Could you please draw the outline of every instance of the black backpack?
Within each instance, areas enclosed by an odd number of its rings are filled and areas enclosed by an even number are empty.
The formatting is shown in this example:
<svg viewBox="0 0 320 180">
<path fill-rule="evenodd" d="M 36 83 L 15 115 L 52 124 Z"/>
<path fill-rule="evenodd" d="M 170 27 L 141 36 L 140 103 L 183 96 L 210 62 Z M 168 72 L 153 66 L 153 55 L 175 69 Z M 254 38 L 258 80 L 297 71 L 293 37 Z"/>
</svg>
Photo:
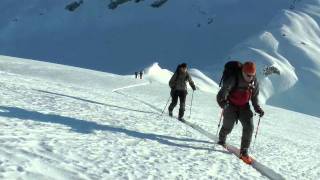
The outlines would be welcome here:
<svg viewBox="0 0 320 180">
<path fill-rule="evenodd" d="M 223 74 L 220 81 L 219 86 L 220 88 L 222 85 L 228 78 L 232 76 L 236 77 L 236 85 L 234 86 L 237 86 L 238 82 L 238 75 L 241 71 L 242 67 L 242 63 L 238 61 L 231 61 L 227 62 L 224 66 L 224 69 Z"/>
</svg>

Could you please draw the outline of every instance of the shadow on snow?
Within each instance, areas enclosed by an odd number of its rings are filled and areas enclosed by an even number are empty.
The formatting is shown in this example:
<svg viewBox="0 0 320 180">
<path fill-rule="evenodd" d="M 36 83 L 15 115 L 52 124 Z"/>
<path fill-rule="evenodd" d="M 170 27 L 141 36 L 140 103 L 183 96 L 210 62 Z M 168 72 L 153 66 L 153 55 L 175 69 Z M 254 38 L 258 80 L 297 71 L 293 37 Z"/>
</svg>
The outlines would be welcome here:
<svg viewBox="0 0 320 180">
<path fill-rule="evenodd" d="M 184 148 L 189 148 L 199 150 L 216 151 L 226 153 L 226 152 L 221 151 L 210 148 L 197 147 L 185 144 L 179 144 L 171 141 L 190 142 L 203 143 L 212 144 L 211 142 L 207 141 L 200 140 L 188 138 L 179 138 L 170 136 L 162 135 L 151 133 L 145 133 L 127 129 L 119 127 L 113 127 L 109 125 L 97 124 L 99 123 L 67 117 L 51 114 L 46 114 L 34 111 L 32 111 L 16 107 L 10 107 L 0 106 L 0 116 L 5 117 L 12 118 L 16 118 L 22 120 L 28 120 L 46 123 L 51 123 L 64 125 L 70 127 L 72 131 L 79 133 L 86 134 L 92 133 L 95 131 L 108 131 L 112 133 L 123 133 L 129 136 L 136 138 L 155 141 L 170 146 L 174 146 Z"/>
<path fill-rule="evenodd" d="M 77 97 L 63 94 L 52 92 L 40 90 L 34 89 L 33 90 L 43 93 L 50 94 L 58 96 L 66 97 L 90 103 L 101 105 L 110 107 L 117 108 L 129 111 L 132 111 L 141 113 L 154 114 L 158 114 L 158 113 L 150 111 L 145 111 L 141 110 L 133 109 L 128 108 L 114 105 L 103 103 L 102 103 L 95 101 L 89 100 L 82 98 Z"/>
</svg>

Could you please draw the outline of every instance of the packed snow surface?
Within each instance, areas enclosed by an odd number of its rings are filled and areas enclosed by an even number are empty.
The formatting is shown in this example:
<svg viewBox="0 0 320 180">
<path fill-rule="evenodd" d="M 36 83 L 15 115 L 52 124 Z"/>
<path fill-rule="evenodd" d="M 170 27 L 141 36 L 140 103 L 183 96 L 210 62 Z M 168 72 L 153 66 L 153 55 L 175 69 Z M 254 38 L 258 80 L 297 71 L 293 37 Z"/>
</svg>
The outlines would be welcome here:
<svg viewBox="0 0 320 180">
<path fill-rule="evenodd" d="M 245 164 L 233 155 L 214 145 L 212 140 L 173 118 L 169 118 L 166 111 L 160 116 L 163 109 L 169 97 L 169 85 L 156 81 L 150 83 L 150 79 L 136 79 L 132 76 L 122 76 L 60 65 L 0 56 L 0 98 L 0 124 L 2 128 L 0 135 L 0 179 L 7 179 L 159 179 L 269 179 L 255 169 Z M 318 118 L 270 106 L 264 105 L 265 115 L 261 120 L 254 150 L 249 151 L 255 159 L 286 179 L 318 179 L 320 175 L 320 149 L 319 138 L 320 119 Z M 186 118 L 191 122 L 201 127 L 208 132 L 215 135 L 221 111 L 215 101 L 215 93 L 198 90 L 194 92 L 192 111 L 190 119 L 191 91 L 187 97 L 187 105 Z M 239 122 L 228 139 L 229 144 L 239 147 L 242 127 Z M 164 73 L 163 79 L 168 78 L 168 74 Z M 255 125 L 259 117 L 254 117 Z M 178 114 L 176 108 L 173 114 Z"/>
</svg>

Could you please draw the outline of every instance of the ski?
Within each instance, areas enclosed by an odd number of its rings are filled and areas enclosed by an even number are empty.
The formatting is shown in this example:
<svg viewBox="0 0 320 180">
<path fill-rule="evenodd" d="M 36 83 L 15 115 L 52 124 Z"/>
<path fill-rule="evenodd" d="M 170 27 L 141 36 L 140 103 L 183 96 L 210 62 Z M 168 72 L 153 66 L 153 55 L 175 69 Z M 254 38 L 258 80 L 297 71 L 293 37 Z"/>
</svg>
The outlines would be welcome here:
<svg viewBox="0 0 320 180">
<path fill-rule="evenodd" d="M 178 117 L 171 115 L 173 116 L 168 115 L 168 117 L 175 119 L 183 123 L 184 123 L 187 121 L 183 118 L 179 119 Z"/>
<path fill-rule="evenodd" d="M 264 165 L 256 160 L 252 158 L 252 160 L 251 164 L 247 164 L 252 167 L 262 174 L 270 179 L 280 180 L 284 180 L 285 178 L 280 174 L 276 172 L 267 166 Z M 186 120 L 182 121 L 179 122 L 181 122 L 195 130 L 201 134 L 205 136 L 215 142 L 218 142 L 218 137 L 208 132 L 199 126 Z M 226 144 L 226 150 L 231 153 L 235 155 L 238 158 L 240 158 L 240 149 L 236 147 L 229 144 Z M 244 160 L 242 159 L 241 159 L 242 161 Z"/>
<path fill-rule="evenodd" d="M 245 163 L 249 165 L 253 165 L 254 161 L 255 163 L 254 157 L 253 159 L 250 155 L 248 159 L 246 158 L 241 157 L 240 153 L 240 149 L 228 144 L 223 145 L 217 144 L 223 147 L 224 149 L 233 154 L 240 159 Z"/>
<path fill-rule="evenodd" d="M 229 152 L 233 154 L 240 159 L 245 163 L 249 165 L 252 165 L 255 161 L 250 155 L 248 159 L 246 158 L 241 157 L 240 153 L 240 149 L 234 146 L 227 144 L 226 143 L 223 147 Z M 187 125 L 195 130 L 196 130 L 202 134 L 208 137 L 212 140 L 216 142 L 217 142 L 218 138 L 214 136 L 207 132 L 199 126 L 195 124 L 189 122 L 184 119 L 181 119 L 177 118 L 177 120 Z"/>
</svg>

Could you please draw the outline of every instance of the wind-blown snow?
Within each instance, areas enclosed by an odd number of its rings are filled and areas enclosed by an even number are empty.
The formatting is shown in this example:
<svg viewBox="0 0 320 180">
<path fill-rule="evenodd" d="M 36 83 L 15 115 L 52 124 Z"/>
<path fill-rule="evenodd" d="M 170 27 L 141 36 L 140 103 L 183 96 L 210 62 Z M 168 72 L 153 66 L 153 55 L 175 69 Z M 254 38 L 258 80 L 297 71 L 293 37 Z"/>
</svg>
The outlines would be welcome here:
<svg viewBox="0 0 320 180">
<path fill-rule="evenodd" d="M 166 115 L 160 116 L 171 91 L 167 84 L 157 83 L 151 83 L 147 80 L 136 79 L 131 76 L 121 76 L 77 68 L 46 63 L 5 57 L 0 56 L 0 98 L 0 124 L 2 128 L 0 135 L 0 179 L 140 179 L 268 179 L 262 174 L 219 147 L 214 148 L 212 141 L 189 127 Z M 269 106 L 263 106 L 266 115 L 261 120 L 254 151 L 250 151 L 251 155 L 258 161 L 287 179 L 317 179 L 320 175 L 320 150 L 319 137 L 320 119 L 315 117 Z M 202 91 L 195 91 L 190 122 L 194 123 L 211 133 L 215 134 L 220 113 L 220 109 L 215 102 L 215 94 Z M 239 148 L 242 127 L 238 123 L 228 139 L 229 143 Z M 88 87 L 88 78 L 94 84 L 103 84 Z M 191 105 L 189 94 L 187 100 L 187 107 Z M 190 115 L 190 109 L 187 108 L 186 117 Z M 174 114 L 178 113 L 176 107 Z"/>
<path fill-rule="evenodd" d="M 159 65 L 158 63 L 153 63 L 151 66 L 144 69 L 145 76 L 152 82 L 152 81 L 156 81 L 164 84 L 168 84 L 169 81 L 173 74 L 174 73 L 166 69 L 162 69 Z"/>
<path fill-rule="evenodd" d="M 216 83 L 211 79 L 201 72 L 200 70 L 192 68 L 189 72 L 193 79 L 195 79 L 194 81 L 196 82 L 197 86 L 199 86 L 201 90 L 209 92 L 217 93 L 219 89 L 219 87 L 217 83 Z"/>
</svg>

